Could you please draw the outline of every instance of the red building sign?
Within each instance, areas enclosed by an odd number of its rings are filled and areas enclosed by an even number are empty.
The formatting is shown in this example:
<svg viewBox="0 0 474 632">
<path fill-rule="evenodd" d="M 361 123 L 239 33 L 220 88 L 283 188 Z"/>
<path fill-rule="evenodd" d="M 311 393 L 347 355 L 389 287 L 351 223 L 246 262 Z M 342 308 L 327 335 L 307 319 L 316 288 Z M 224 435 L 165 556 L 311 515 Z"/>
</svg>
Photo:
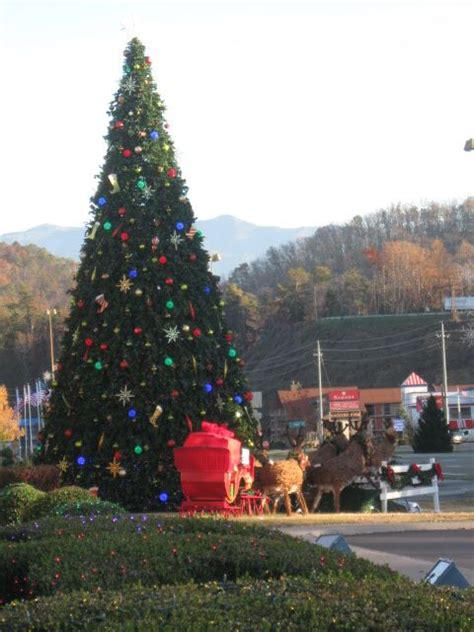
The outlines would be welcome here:
<svg viewBox="0 0 474 632">
<path fill-rule="evenodd" d="M 351 389 L 349 390 L 335 390 L 328 393 L 330 412 L 343 412 L 360 411 L 360 393 L 358 389 Z"/>
</svg>

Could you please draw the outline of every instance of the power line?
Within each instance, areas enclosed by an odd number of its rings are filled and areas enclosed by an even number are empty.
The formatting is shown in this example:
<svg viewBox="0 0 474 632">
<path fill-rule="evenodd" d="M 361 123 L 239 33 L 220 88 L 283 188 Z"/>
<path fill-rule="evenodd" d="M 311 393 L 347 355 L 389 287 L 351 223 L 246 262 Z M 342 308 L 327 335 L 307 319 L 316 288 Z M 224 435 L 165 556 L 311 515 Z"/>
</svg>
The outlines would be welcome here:
<svg viewBox="0 0 474 632">
<path fill-rule="evenodd" d="M 375 350 L 386 349 L 396 347 L 402 345 L 410 344 L 417 341 L 425 339 L 425 336 L 420 336 L 420 337 L 403 340 L 389 345 L 385 345 L 372 347 L 348 348 L 340 349 L 334 349 L 326 348 L 322 351 L 333 353 L 342 353 L 356 351 L 370 351 Z"/>
</svg>

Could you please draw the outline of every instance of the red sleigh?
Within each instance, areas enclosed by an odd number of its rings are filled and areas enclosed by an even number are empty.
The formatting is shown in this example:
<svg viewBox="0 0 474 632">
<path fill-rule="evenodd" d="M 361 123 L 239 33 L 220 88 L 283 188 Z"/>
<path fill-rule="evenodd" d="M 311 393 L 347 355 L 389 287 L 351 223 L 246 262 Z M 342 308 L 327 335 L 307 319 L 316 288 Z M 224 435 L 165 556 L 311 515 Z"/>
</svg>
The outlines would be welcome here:
<svg viewBox="0 0 474 632">
<path fill-rule="evenodd" d="M 234 433 L 225 427 L 209 422 L 203 421 L 201 431 L 189 433 L 182 447 L 174 449 L 174 460 L 181 477 L 181 485 L 184 497 L 179 510 L 183 513 L 206 512 L 241 513 L 240 492 L 251 487 L 254 477 L 254 459 L 247 449 L 243 449 L 240 441 L 234 438 Z"/>
</svg>

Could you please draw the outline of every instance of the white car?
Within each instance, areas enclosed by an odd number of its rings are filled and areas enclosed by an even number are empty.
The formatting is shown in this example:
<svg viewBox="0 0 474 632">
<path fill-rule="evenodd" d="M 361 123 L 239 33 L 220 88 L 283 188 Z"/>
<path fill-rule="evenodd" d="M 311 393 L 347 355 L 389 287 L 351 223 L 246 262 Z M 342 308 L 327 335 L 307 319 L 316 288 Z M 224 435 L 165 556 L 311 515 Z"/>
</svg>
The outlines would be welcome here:
<svg viewBox="0 0 474 632">
<path fill-rule="evenodd" d="M 453 444 L 458 444 L 468 442 L 474 442 L 474 429 L 470 428 L 471 429 L 464 429 L 456 431 L 452 435 L 452 440 Z"/>
</svg>

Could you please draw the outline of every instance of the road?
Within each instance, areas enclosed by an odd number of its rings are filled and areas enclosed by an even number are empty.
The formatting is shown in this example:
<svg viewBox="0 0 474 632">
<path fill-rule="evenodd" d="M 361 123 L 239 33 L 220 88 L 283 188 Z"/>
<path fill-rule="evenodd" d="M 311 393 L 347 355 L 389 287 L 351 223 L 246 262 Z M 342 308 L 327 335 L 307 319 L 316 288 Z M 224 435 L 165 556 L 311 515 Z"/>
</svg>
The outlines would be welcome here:
<svg viewBox="0 0 474 632">
<path fill-rule="evenodd" d="M 398 555 L 425 560 L 434 564 L 440 558 L 447 558 L 455 562 L 457 566 L 466 568 L 474 573 L 474 528 L 466 528 L 446 531 L 434 530 L 396 532 L 388 533 L 377 533 L 345 536 L 346 540 L 351 547 L 362 547 L 366 549 L 384 552 L 394 555 Z"/>
</svg>

